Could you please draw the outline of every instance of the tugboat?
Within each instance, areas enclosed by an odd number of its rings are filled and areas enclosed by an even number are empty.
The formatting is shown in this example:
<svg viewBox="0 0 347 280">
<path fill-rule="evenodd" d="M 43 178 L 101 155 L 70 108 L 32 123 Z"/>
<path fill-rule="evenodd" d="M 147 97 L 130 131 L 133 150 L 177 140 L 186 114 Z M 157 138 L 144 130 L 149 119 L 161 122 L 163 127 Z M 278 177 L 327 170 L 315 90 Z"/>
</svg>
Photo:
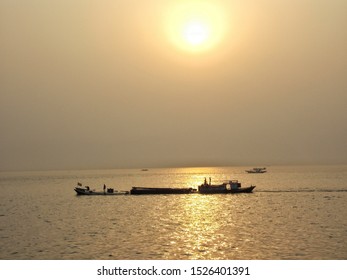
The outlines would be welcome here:
<svg viewBox="0 0 347 280">
<path fill-rule="evenodd" d="M 252 185 L 248 187 L 243 188 L 241 187 L 241 183 L 236 180 L 230 180 L 218 185 L 213 185 L 212 186 L 211 181 L 207 184 L 206 177 L 204 183 L 198 187 L 198 192 L 202 194 L 207 194 L 228 193 L 251 193 L 255 187 L 255 186 Z"/>
</svg>

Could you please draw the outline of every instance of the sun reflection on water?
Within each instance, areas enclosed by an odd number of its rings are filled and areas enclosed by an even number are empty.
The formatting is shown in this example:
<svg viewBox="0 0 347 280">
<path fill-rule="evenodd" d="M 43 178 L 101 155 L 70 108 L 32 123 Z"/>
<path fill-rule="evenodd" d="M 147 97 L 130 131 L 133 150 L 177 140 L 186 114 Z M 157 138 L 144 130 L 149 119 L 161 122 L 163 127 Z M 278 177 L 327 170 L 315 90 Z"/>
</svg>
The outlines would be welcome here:
<svg viewBox="0 0 347 280">
<path fill-rule="evenodd" d="M 172 250 L 170 250 L 170 258 L 176 257 L 181 259 L 183 257 L 190 259 L 222 259 L 224 255 L 225 249 L 229 246 L 228 237 L 224 235 L 223 227 L 224 223 L 220 221 L 227 212 L 222 213 L 218 202 L 220 196 L 198 195 L 184 196 L 180 197 L 180 207 L 178 215 L 170 215 L 170 217 L 174 219 L 177 226 L 174 231 L 173 230 L 169 236 L 170 240 L 169 242 L 171 246 L 176 246 L 174 256 Z"/>
</svg>

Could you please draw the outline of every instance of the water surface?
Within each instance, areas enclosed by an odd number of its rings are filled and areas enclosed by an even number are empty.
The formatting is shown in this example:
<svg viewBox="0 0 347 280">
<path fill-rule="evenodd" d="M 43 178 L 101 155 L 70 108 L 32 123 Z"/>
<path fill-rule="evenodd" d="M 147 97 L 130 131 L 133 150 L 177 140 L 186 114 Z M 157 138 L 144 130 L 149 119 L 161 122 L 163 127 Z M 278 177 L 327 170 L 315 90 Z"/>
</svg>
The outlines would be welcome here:
<svg viewBox="0 0 347 280">
<path fill-rule="evenodd" d="M 347 166 L 303 166 L 273 167 L 264 174 L 247 174 L 244 170 L 250 167 L 155 169 L 143 171 L 137 169 L 77 171 L 31 172 L 0 172 L 0 259 L 215 259 L 347 259 L 347 185 Z M 101 190 L 104 183 L 119 190 L 129 190 L 133 186 L 158 187 L 196 187 L 206 178 L 212 177 L 212 184 L 228 179 L 238 179 L 244 186 L 257 185 L 253 194 L 176 195 L 134 196 L 76 196 L 72 188 L 79 182 Z"/>
</svg>

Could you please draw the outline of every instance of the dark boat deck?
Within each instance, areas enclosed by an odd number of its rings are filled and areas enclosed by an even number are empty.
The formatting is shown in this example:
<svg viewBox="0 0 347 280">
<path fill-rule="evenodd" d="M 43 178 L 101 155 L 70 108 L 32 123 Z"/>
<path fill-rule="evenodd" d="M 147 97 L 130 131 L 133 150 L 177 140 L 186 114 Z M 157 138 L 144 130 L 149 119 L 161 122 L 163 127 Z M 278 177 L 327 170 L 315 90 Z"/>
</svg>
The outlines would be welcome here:
<svg viewBox="0 0 347 280">
<path fill-rule="evenodd" d="M 196 192 L 196 190 L 192 188 L 152 188 L 138 187 L 134 187 L 130 190 L 130 194 L 135 195 L 154 194 L 187 194 Z"/>
</svg>

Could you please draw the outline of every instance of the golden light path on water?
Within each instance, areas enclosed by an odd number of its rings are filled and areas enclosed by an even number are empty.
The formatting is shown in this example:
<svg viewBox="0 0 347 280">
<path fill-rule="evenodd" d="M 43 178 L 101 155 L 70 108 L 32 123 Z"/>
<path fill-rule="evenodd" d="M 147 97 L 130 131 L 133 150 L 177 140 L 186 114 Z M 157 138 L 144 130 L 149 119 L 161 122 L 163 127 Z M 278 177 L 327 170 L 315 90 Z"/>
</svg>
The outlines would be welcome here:
<svg viewBox="0 0 347 280">
<path fill-rule="evenodd" d="M 192 258 L 199 258 L 203 255 L 212 256 L 212 253 L 218 250 L 219 243 L 214 241 L 221 238 L 220 234 L 218 234 L 221 224 L 216 223 L 213 210 L 214 206 L 217 202 L 215 197 L 209 196 L 197 196 L 195 197 L 188 197 L 182 202 L 183 212 L 185 215 L 185 223 L 182 225 L 183 237 L 188 235 L 188 239 L 191 244 L 187 246 L 188 250 L 187 254 L 190 254 Z"/>
<path fill-rule="evenodd" d="M 223 207 L 220 202 L 220 196 L 194 194 L 186 196 L 176 196 L 175 199 L 180 201 L 175 202 L 176 207 L 169 207 L 165 216 L 171 218 L 162 220 L 162 223 L 168 226 L 159 229 L 166 238 L 165 242 L 171 249 L 164 258 L 173 258 L 173 250 L 178 259 L 184 255 L 189 259 L 220 259 L 224 258 L 225 248 L 229 247 L 233 250 L 239 250 L 229 240 L 234 238 L 232 237 L 233 233 L 229 231 L 227 236 L 225 229 L 225 220 L 229 220 L 226 216 L 230 213 L 230 208 L 223 211 Z M 198 186 L 203 183 L 205 176 L 209 181 L 209 172 L 214 173 L 215 169 L 197 168 L 190 168 L 191 176 L 187 177 L 183 179 L 182 186 Z M 230 207 L 234 207 L 230 202 Z M 171 248 L 177 248 L 174 250 Z"/>
<path fill-rule="evenodd" d="M 235 208 L 238 200 L 237 196 L 213 195 L 204 195 L 194 194 L 192 195 L 175 197 L 175 207 L 168 207 L 166 216 L 171 218 L 163 218 L 161 223 L 167 225 L 159 230 L 166 239 L 164 242 L 171 250 L 164 254 L 164 258 L 181 258 L 185 255 L 187 259 L 224 259 L 231 251 L 236 255 L 242 254 L 242 250 L 243 244 L 249 242 L 251 238 L 247 235 L 240 238 L 237 222 L 233 222 L 225 223 L 233 216 L 237 217 L 239 211 Z M 191 175 L 182 179 L 182 186 L 199 186 L 205 179 L 210 180 L 210 174 L 214 174 L 212 184 L 226 180 L 225 173 L 219 177 L 218 170 L 213 168 L 190 168 Z M 229 203 L 221 203 L 221 199 L 229 201 Z M 238 221 L 244 220 L 241 216 Z"/>
</svg>

